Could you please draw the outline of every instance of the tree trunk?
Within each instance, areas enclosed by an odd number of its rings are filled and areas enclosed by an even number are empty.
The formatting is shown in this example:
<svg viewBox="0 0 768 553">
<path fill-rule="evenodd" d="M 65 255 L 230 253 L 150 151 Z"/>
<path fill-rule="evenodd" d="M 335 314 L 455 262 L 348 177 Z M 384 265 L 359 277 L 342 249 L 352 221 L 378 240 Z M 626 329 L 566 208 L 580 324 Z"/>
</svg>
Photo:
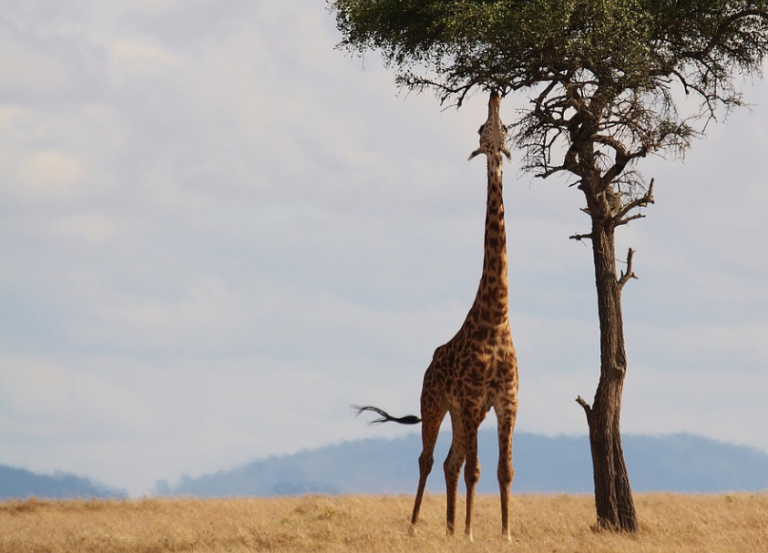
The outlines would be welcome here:
<svg viewBox="0 0 768 553">
<path fill-rule="evenodd" d="M 624 379 L 627 367 L 621 305 L 621 290 L 626 281 L 632 276 L 630 265 L 620 279 L 617 278 L 613 220 L 593 217 L 592 240 L 599 314 L 600 332 L 601 374 L 593 405 L 589 406 L 582 398 L 577 399 L 586 412 L 589 429 L 593 468 L 598 527 L 614 531 L 636 532 L 638 527 L 635 508 L 621 443 L 620 426 L 621 403 Z M 631 261 L 631 250 L 628 265 Z"/>
</svg>

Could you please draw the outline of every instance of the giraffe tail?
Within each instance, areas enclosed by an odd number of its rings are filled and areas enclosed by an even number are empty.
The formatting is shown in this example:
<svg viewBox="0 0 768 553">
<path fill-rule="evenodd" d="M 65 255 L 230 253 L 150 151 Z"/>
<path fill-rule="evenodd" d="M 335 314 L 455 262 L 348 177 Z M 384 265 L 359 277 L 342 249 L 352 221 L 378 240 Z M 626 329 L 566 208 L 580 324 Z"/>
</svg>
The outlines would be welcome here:
<svg viewBox="0 0 768 553">
<path fill-rule="evenodd" d="M 373 424 L 391 422 L 395 422 L 399 424 L 410 425 L 414 425 L 420 423 L 421 419 L 414 415 L 410 415 L 403 417 L 394 417 L 379 408 L 371 406 L 360 406 L 352 405 L 351 407 L 357 411 L 356 416 L 365 411 L 371 411 L 378 414 L 382 417 L 371 421 L 367 424 Z"/>
</svg>

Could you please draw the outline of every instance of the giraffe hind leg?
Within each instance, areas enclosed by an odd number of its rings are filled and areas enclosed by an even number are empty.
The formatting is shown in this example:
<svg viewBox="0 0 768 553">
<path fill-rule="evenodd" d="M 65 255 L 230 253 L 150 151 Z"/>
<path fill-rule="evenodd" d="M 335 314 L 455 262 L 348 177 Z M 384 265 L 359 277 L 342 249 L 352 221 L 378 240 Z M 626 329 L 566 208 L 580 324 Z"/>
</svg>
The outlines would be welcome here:
<svg viewBox="0 0 768 553">
<path fill-rule="evenodd" d="M 441 424 L 447 410 L 443 408 L 439 411 L 435 410 L 431 414 L 423 411 L 422 416 L 422 452 L 419 458 L 419 482 L 412 512 L 410 531 L 413 532 L 418 519 L 426 483 L 434 462 L 434 451 Z"/>
</svg>

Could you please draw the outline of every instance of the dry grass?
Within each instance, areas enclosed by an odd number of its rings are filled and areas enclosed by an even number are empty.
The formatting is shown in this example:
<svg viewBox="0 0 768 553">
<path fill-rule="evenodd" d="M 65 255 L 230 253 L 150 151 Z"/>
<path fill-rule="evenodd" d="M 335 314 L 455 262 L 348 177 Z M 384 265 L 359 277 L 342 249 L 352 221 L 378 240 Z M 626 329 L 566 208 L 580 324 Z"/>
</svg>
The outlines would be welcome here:
<svg viewBox="0 0 768 553">
<path fill-rule="evenodd" d="M 419 531 L 413 538 L 406 533 L 412 498 L 404 496 L 309 496 L 294 498 L 262 499 L 196 500 L 147 499 L 132 501 L 41 501 L 37 500 L 0 502 L 0 553 L 114 552 L 118 553 L 195 552 L 450 552 L 454 551 L 575 552 L 768 552 L 768 494 L 746 494 L 699 496 L 664 494 L 637 494 L 636 501 L 642 531 L 632 536 L 593 531 L 594 516 L 593 499 L 589 496 L 514 495 L 512 504 L 513 540 L 511 545 L 501 540 L 497 497 L 479 496 L 472 544 L 460 536 L 449 540 L 444 534 L 444 495 L 426 496 Z"/>
</svg>

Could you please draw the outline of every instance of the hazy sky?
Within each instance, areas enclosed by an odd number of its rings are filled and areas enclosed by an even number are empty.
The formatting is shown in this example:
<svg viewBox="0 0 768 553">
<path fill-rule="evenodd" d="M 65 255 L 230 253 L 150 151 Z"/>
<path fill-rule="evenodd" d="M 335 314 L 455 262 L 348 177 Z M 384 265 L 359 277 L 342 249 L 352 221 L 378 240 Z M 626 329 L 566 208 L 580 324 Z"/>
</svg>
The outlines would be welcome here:
<svg viewBox="0 0 768 553">
<path fill-rule="evenodd" d="M 340 38 L 323 0 L 0 0 L 0 462 L 39 471 L 68 470 L 138 494 L 151 493 L 156 480 L 193 476 L 264 457 L 361 437 L 398 435 L 410 429 L 368 426 L 349 409 L 349 403 L 373 403 L 399 414 L 417 413 L 421 380 L 435 347 L 454 336 L 473 300 L 481 269 L 485 187 L 485 161 L 466 162 L 485 116 L 486 96 L 477 93 L 462 110 L 442 110 L 432 95 L 401 95 L 376 54 L 352 58 L 333 48 Z M 768 147 L 768 86 L 759 80 L 744 89 L 752 107 L 710 126 L 685 159 L 646 159 L 640 169 L 656 181 L 656 205 L 619 232 L 619 254 L 634 247 L 636 280 L 625 287 L 624 306 L 629 367 L 624 396 L 623 431 L 639 433 L 689 432 L 768 449 L 768 257 L 768 193 L 764 168 Z M 576 395 L 592 399 L 599 374 L 595 292 L 590 248 L 567 238 L 589 226 L 580 193 L 563 181 L 535 179 L 519 171 L 520 151 L 504 173 L 510 261 L 511 322 L 521 370 L 519 430 L 551 434 L 585 434 L 586 423 Z M 528 98 L 524 94 L 504 100 L 501 113 L 508 124 Z"/>
</svg>

